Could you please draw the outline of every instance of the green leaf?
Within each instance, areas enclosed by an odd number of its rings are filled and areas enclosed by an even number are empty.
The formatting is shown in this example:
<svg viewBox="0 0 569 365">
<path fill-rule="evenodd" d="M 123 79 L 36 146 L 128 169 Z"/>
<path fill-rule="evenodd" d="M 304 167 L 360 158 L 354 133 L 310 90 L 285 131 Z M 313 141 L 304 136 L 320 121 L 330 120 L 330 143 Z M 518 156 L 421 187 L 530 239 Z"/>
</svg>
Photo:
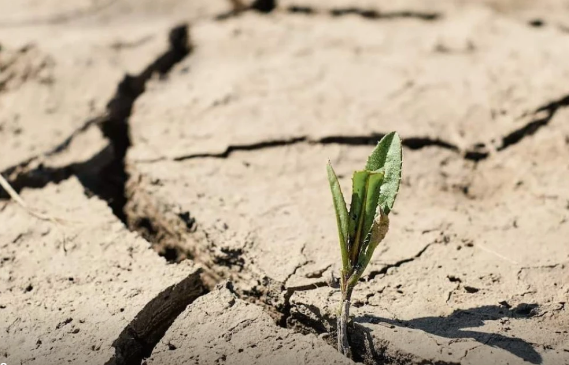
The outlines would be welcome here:
<svg viewBox="0 0 569 365">
<path fill-rule="evenodd" d="M 343 268 L 346 272 L 349 266 L 348 251 L 348 213 L 345 201 L 336 175 L 329 161 L 328 163 L 327 170 L 328 178 L 333 199 L 339 236 L 342 260 Z"/>
<path fill-rule="evenodd" d="M 365 251 L 363 250 L 361 251 L 360 256 L 358 260 L 358 266 L 362 268 L 362 272 L 368 264 L 372 257 L 373 253 L 377 247 L 382 241 L 385 237 L 388 231 L 389 227 L 389 220 L 388 215 L 382 212 L 379 206 L 370 231 L 368 243 Z"/>
<path fill-rule="evenodd" d="M 401 140 L 396 132 L 391 132 L 383 137 L 380 141 L 377 146 L 369 157 L 366 166 L 366 170 L 374 171 L 384 167 L 384 177 L 379 196 L 379 204 L 386 215 L 390 213 L 394 204 L 399 188 L 401 178 L 402 156 Z"/>
<path fill-rule="evenodd" d="M 374 220 L 379 202 L 380 190 L 384 177 L 383 171 L 381 169 L 380 171 L 371 173 L 367 183 L 366 192 L 365 214 L 364 223 L 362 230 L 363 234 L 362 240 L 367 237 L 370 232 L 371 227 Z"/>
<path fill-rule="evenodd" d="M 378 199 L 380 192 L 380 188 L 383 177 L 383 169 L 375 172 L 368 172 L 368 176 L 364 187 L 365 191 L 363 196 L 364 202 L 357 229 L 357 233 L 353 241 L 349 246 L 351 264 L 355 265 L 360 254 L 366 247 L 369 240 L 370 231 L 378 204 Z"/>
<path fill-rule="evenodd" d="M 357 261 L 360 252 L 364 247 L 364 243 L 372 224 L 377 206 L 381 183 L 383 179 L 383 171 L 374 172 L 364 171 L 354 172 L 353 183 L 353 187 L 352 204 L 350 208 L 350 229 L 349 252 L 351 261 L 350 264 L 354 265 Z"/>
<path fill-rule="evenodd" d="M 379 207 L 378 208 L 369 235 L 365 249 L 361 249 L 359 255 L 355 271 L 350 277 L 347 285 L 354 286 L 364 272 L 371 259 L 376 248 L 386 235 L 389 227 L 389 220 L 387 215 L 383 213 Z"/>
<path fill-rule="evenodd" d="M 363 170 L 365 171 L 358 171 L 354 172 L 352 180 L 352 199 L 350 207 L 349 219 L 349 243 L 348 248 L 349 252 L 349 256 L 351 260 L 350 264 L 355 265 L 359 249 L 361 237 L 363 233 L 362 229 L 365 217 L 365 207 L 368 179 L 369 181 L 370 171 Z"/>
</svg>

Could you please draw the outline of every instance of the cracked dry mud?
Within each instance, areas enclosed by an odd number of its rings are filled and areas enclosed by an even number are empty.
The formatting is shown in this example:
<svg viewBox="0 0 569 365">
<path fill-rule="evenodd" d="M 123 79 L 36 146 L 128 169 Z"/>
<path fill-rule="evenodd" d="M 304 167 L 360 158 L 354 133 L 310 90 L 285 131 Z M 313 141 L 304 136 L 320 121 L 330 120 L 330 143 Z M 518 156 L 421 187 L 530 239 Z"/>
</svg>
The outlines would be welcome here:
<svg viewBox="0 0 569 365">
<path fill-rule="evenodd" d="M 61 222 L 42 222 L 24 212 L 0 189 L 0 361 L 9 364 L 79 363 L 96 364 L 347 364 L 353 361 L 369 364 L 569 364 L 569 282 L 568 209 L 569 106 L 566 11 L 563 1 L 414 1 L 306 0 L 256 1 L 250 10 L 232 13 L 229 1 L 120 1 L 0 2 L 0 171 L 29 204 Z M 352 171 L 360 167 L 379 138 L 389 130 L 399 130 L 404 142 L 404 175 L 389 234 L 354 292 L 351 340 L 355 359 L 345 359 L 333 349 L 339 292 L 328 284 L 330 275 L 340 270 L 336 230 L 324 167 L 328 158 L 334 164 L 345 192 L 350 188 Z"/>
</svg>

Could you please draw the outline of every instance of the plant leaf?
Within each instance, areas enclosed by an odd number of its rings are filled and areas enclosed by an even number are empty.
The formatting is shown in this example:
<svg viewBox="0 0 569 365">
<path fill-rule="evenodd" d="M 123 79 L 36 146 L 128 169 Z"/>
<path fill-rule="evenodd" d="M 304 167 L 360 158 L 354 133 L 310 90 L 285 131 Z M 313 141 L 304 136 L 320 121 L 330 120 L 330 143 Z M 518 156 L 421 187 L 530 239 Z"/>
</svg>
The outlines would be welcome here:
<svg viewBox="0 0 569 365">
<path fill-rule="evenodd" d="M 372 257 L 375 250 L 385 237 L 388 231 L 389 225 L 389 217 L 381 211 L 381 207 L 379 205 L 370 232 L 369 240 L 366 248 L 361 250 L 356 267 L 357 269 L 352 275 L 349 280 L 348 285 L 355 285 L 364 272 Z"/>
<path fill-rule="evenodd" d="M 355 171 L 352 180 L 352 197 L 349 215 L 349 243 L 348 247 L 351 258 L 357 258 L 357 253 L 354 252 L 354 247 L 359 245 L 359 237 L 361 234 L 361 227 L 365 214 L 365 197 L 367 190 L 366 188 L 370 173 L 369 171 L 364 170 L 362 171 Z"/>
<path fill-rule="evenodd" d="M 362 230 L 363 235 L 361 239 L 363 241 L 369 235 L 372 224 L 376 215 L 377 209 L 379 203 L 380 189 L 382 185 L 384 179 L 384 175 L 382 170 L 371 173 L 367 183 L 366 190 L 365 214 L 364 223 Z"/>
<path fill-rule="evenodd" d="M 345 201 L 336 175 L 329 161 L 327 167 L 327 172 L 335 210 L 339 237 L 343 268 L 346 272 L 349 266 L 348 251 L 348 213 Z"/>
<path fill-rule="evenodd" d="M 365 252 L 362 250 L 361 254 L 358 260 L 358 266 L 362 267 L 363 271 L 371 259 L 374 251 L 377 247 L 382 241 L 385 237 L 388 231 L 389 227 L 389 220 L 388 215 L 382 212 L 381 208 L 379 205 L 371 228 L 368 243 Z"/>
<path fill-rule="evenodd" d="M 361 252 L 365 250 L 369 239 L 370 231 L 378 205 L 378 199 L 380 192 L 380 187 L 383 180 L 383 169 L 376 172 L 367 172 L 367 180 L 365 181 L 363 199 L 363 204 L 359 218 L 357 229 L 355 237 L 349 246 L 350 264 L 355 265 Z"/>
<path fill-rule="evenodd" d="M 402 154 L 401 141 L 399 135 L 395 132 L 391 132 L 383 137 L 380 141 L 377 146 L 369 157 L 366 166 L 366 170 L 374 171 L 384 167 L 384 177 L 379 196 L 379 203 L 385 215 L 389 214 L 394 204 L 399 188 L 401 178 Z"/>
</svg>

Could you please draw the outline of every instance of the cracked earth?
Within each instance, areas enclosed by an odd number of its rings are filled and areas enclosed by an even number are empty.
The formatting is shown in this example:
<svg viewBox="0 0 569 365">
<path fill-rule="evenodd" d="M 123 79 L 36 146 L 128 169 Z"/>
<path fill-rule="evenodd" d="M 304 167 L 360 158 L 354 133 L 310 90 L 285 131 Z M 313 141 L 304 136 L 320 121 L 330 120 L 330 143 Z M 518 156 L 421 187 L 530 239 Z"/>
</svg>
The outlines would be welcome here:
<svg viewBox="0 0 569 365">
<path fill-rule="evenodd" d="M 569 193 L 569 84 L 567 4 L 562 1 L 419 1 L 315 0 L 247 1 L 52 0 L 0 2 L 0 171 L 31 208 L 55 218 L 47 222 L 27 213 L 0 188 L 0 362 L 8 364 L 309 364 L 569 364 Z M 378 139 L 396 129 L 404 140 L 404 176 L 388 234 L 354 293 L 350 334 L 354 359 L 346 359 L 335 350 L 335 317 L 340 295 L 331 276 L 339 271 L 339 248 L 324 163 L 330 158 L 345 192 L 350 189 L 352 171 L 360 167 Z"/>
</svg>

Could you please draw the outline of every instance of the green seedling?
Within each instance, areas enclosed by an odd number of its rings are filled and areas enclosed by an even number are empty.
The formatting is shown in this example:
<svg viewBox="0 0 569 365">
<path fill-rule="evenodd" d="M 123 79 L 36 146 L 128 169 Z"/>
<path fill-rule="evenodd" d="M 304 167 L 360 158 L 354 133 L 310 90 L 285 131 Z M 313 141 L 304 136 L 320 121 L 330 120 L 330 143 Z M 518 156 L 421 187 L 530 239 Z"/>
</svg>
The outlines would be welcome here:
<svg viewBox="0 0 569 365">
<path fill-rule="evenodd" d="M 392 132 L 383 137 L 368 159 L 364 170 L 354 172 L 352 180 L 352 197 L 349 213 L 337 177 L 330 163 L 327 166 L 328 177 L 332 194 L 338 229 L 342 262 L 340 281 L 342 301 L 338 315 L 338 351 L 351 358 L 347 329 L 351 297 L 354 288 L 369 263 L 376 248 L 386 235 L 389 227 L 389 221 L 388 216 L 392 209 L 397 195 L 401 179 L 402 157 L 401 140 L 396 132 Z"/>
</svg>

